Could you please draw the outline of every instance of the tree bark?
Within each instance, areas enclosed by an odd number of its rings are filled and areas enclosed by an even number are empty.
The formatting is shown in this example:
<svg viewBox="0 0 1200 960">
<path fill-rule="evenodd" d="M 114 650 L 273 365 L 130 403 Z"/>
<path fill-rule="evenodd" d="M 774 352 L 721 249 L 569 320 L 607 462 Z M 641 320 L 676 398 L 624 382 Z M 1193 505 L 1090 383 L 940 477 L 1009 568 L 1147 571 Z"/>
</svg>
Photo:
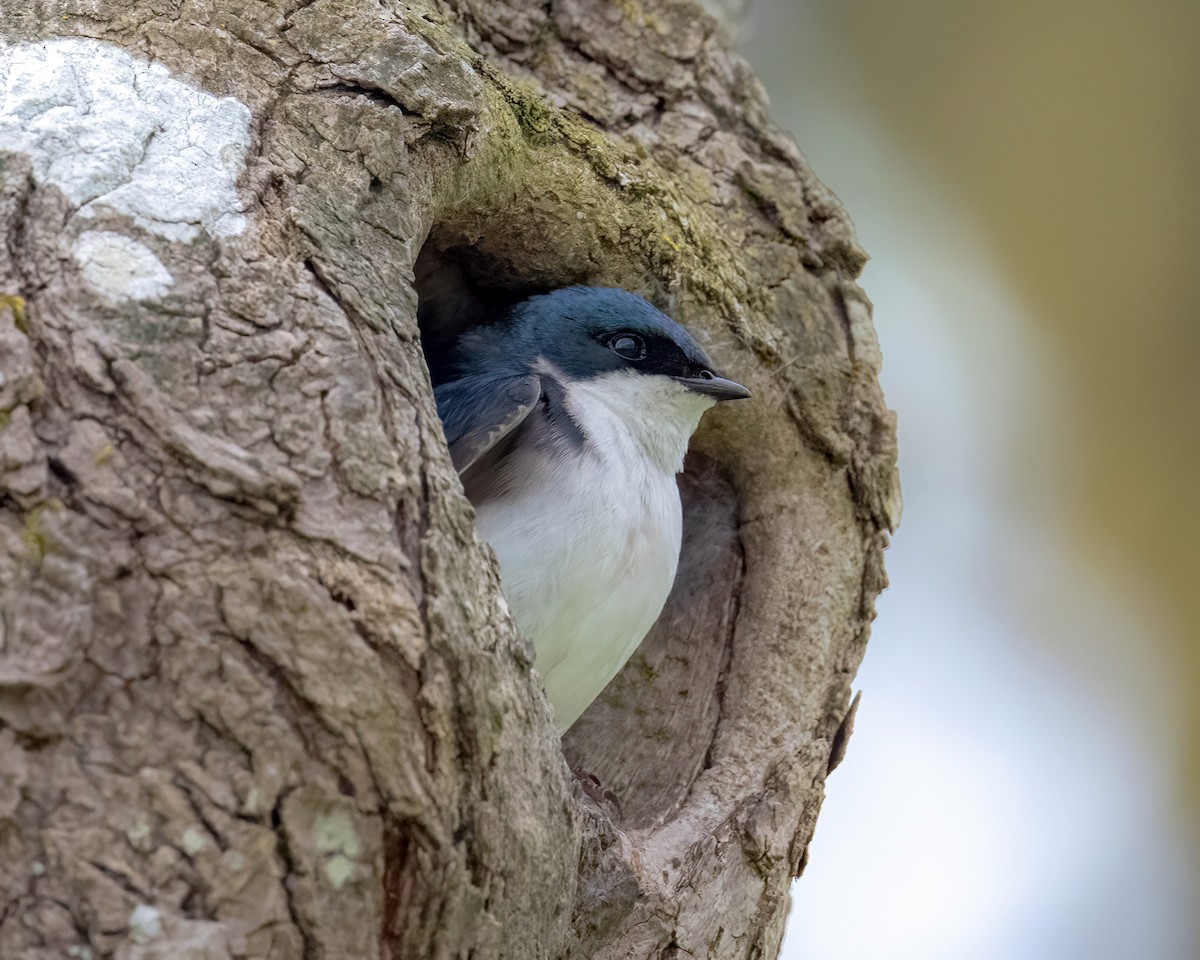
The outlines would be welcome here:
<svg viewBox="0 0 1200 960">
<path fill-rule="evenodd" d="M 801 871 L 827 774 L 845 749 L 850 688 L 884 579 L 881 554 L 898 508 L 893 419 L 882 402 L 869 304 L 853 282 L 864 260 L 843 212 L 768 118 L 761 89 L 706 15 L 677 0 L 407 3 L 372 0 L 53 0 L 0 12 L 0 699 L 0 957 L 490 958 L 775 957 L 793 878 Z M 755 399 L 707 415 L 682 478 L 686 530 L 679 578 L 663 617 L 638 654 L 559 745 L 524 639 L 514 629 L 445 449 L 426 373 L 452 337 L 495 303 L 578 281 L 638 290 L 690 326 Z M 567 765 L 592 774 L 614 799 L 595 801 Z"/>
</svg>

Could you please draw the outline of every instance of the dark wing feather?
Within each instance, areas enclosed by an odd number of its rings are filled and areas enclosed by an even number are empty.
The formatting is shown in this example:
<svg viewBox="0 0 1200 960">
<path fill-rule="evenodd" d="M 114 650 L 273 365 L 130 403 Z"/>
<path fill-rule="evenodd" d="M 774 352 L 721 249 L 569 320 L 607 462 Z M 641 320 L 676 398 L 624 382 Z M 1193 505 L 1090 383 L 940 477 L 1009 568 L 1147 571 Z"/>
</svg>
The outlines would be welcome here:
<svg viewBox="0 0 1200 960">
<path fill-rule="evenodd" d="M 505 378 L 489 377 L 467 377 L 444 384 L 435 389 L 438 412 L 442 420 L 454 468 L 461 474 L 521 424 L 537 404 L 541 394 L 541 380 L 535 375 Z"/>
</svg>

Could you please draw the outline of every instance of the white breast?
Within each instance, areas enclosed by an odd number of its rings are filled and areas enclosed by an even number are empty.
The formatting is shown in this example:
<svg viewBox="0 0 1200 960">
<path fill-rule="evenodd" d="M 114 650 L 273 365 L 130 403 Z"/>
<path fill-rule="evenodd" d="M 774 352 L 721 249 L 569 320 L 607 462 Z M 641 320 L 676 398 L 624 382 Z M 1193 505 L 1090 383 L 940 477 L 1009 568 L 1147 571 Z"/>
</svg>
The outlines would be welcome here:
<svg viewBox="0 0 1200 960">
<path fill-rule="evenodd" d="M 588 441 L 576 456 L 515 455 L 510 470 L 522 478 L 507 494 L 477 506 L 477 530 L 496 550 L 506 595 L 517 621 L 534 642 L 539 670 L 560 732 L 571 725 L 627 661 L 659 615 L 675 578 L 681 539 L 681 507 L 675 479 L 690 436 L 711 401 L 686 391 L 666 378 L 619 374 L 565 384 L 566 406 Z"/>
</svg>

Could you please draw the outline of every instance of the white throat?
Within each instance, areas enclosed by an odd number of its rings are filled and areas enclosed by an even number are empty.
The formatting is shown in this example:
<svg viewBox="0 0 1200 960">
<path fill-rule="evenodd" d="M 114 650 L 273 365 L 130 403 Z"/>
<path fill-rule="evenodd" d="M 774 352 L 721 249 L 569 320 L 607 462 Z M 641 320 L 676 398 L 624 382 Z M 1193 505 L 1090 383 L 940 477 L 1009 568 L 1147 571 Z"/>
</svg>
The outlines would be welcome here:
<svg viewBox="0 0 1200 960">
<path fill-rule="evenodd" d="M 704 412 L 715 403 L 712 399 L 690 390 L 666 376 L 649 375 L 623 370 L 583 380 L 565 381 L 565 404 L 570 415 L 600 455 L 641 454 L 665 473 L 673 475 L 681 471 L 688 443 Z"/>
</svg>

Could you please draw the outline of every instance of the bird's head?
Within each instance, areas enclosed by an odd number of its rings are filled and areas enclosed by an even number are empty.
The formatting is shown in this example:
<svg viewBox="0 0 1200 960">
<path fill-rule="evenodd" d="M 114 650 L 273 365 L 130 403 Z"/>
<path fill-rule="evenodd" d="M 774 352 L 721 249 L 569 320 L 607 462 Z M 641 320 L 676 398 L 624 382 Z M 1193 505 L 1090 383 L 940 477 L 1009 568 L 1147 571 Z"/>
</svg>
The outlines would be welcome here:
<svg viewBox="0 0 1200 960">
<path fill-rule="evenodd" d="M 635 294 L 621 289 L 573 286 L 530 298 L 511 308 L 499 328 L 479 330 L 478 336 L 487 340 L 467 347 L 477 360 L 483 352 L 491 355 L 482 362 L 491 367 L 515 367 L 562 381 L 573 417 L 587 431 L 590 412 L 601 406 L 626 422 L 654 452 L 657 458 L 681 462 L 686 443 L 704 411 L 719 401 L 747 398 L 751 394 L 744 386 L 721 375 L 703 348 L 684 327 Z"/>
<path fill-rule="evenodd" d="M 687 330 L 639 296 L 621 289 L 573 286 L 527 300 L 514 309 L 512 319 L 527 345 L 573 380 L 593 379 L 613 374 L 625 374 L 629 377 L 607 378 L 616 381 L 647 377 L 678 385 L 682 390 L 712 402 L 750 397 L 747 388 L 716 373 L 712 360 Z"/>
<path fill-rule="evenodd" d="M 710 403 L 750 397 L 747 388 L 720 375 L 704 350 L 683 326 L 661 312 L 640 296 L 621 289 L 575 286 L 527 299 L 510 309 L 499 329 L 483 328 L 465 345 L 471 355 L 490 367 L 520 366 L 530 370 L 543 361 L 570 381 L 590 380 L 616 374 L 629 374 L 619 379 L 654 378 Z"/>
</svg>

